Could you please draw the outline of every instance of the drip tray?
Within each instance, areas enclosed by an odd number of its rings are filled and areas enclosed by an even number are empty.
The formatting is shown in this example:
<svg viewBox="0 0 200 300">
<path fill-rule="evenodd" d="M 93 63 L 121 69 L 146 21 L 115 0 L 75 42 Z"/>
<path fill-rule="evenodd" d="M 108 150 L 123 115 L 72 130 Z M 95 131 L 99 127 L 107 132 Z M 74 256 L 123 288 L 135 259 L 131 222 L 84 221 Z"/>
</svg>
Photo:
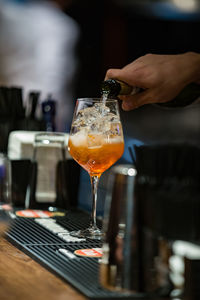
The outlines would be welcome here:
<svg viewBox="0 0 200 300">
<path fill-rule="evenodd" d="M 50 271 L 57 275 L 77 289 L 77 290 L 90 299 L 144 299 L 143 295 L 137 294 L 131 295 L 123 294 L 107 291 L 100 287 L 98 280 L 98 258 L 94 258 L 78 256 L 74 254 L 74 251 L 80 249 L 101 248 L 101 242 L 92 240 L 79 240 L 75 238 L 71 238 L 68 233 L 69 231 L 87 227 L 88 225 L 88 215 L 81 212 L 69 212 L 66 217 L 51 218 L 49 219 L 42 218 L 38 219 L 22 218 L 18 217 L 14 219 L 9 231 L 6 234 L 7 239 L 17 247 L 42 265 Z"/>
</svg>

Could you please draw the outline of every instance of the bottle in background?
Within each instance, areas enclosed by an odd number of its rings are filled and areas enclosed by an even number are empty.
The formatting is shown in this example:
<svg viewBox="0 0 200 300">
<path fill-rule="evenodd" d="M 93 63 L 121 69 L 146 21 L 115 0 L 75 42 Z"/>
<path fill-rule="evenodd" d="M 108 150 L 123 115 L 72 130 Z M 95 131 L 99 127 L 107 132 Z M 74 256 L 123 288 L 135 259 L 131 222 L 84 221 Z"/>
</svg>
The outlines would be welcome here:
<svg viewBox="0 0 200 300">
<path fill-rule="evenodd" d="M 27 112 L 26 114 L 29 120 L 37 121 L 36 115 L 36 111 L 40 96 L 40 92 L 38 91 L 31 91 L 30 93 L 29 91 L 28 105 Z"/>
<path fill-rule="evenodd" d="M 51 94 L 48 94 L 47 97 L 47 99 L 42 102 L 42 110 L 43 118 L 45 122 L 46 126 L 45 130 L 48 132 L 55 132 L 56 130 L 55 120 L 56 110 L 56 101 L 53 99 Z"/>
</svg>

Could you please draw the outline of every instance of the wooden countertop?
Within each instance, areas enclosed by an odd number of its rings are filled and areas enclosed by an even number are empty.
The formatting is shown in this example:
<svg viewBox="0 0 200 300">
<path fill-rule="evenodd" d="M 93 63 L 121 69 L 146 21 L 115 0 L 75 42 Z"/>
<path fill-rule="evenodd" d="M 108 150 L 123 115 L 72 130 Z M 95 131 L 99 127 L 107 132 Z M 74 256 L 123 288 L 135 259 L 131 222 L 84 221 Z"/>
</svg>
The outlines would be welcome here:
<svg viewBox="0 0 200 300">
<path fill-rule="evenodd" d="M 8 242 L 5 238 L 1 237 L 0 240 L 0 300 L 46 300 L 44 299 L 52 300 L 86 300 L 87 298 L 83 296 L 72 287 L 68 284 L 48 271 L 43 267 L 33 260 L 28 256 Z"/>
</svg>

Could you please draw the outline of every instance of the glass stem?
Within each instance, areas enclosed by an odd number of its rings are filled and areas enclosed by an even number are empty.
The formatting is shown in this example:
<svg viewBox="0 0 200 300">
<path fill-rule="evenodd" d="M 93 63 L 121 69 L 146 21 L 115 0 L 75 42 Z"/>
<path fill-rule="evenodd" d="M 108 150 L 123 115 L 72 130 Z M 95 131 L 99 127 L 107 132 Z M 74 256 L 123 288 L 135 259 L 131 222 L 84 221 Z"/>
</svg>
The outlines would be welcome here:
<svg viewBox="0 0 200 300">
<path fill-rule="evenodd" d="M 92 189 L 92 208 L 90 224 L 91 227 L 95 228 L 97 227 L 96 224 L 96 217 L 97 201 L 97 191 L 99 180 L 100 177 L 98 176 L 90 176 L 91 183 Z"/>
</svg>

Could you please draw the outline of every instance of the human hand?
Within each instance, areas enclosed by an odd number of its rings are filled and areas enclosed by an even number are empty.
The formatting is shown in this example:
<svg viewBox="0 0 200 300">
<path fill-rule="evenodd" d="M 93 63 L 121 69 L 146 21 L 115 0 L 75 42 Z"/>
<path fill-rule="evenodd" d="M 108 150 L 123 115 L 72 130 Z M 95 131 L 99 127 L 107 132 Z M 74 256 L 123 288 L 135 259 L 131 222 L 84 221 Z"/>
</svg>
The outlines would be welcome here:
<svg viewBox="0 0 200 300">
<path fill-rule="evenodd" d="M 167 102 L 175 98 L 185 86 L 192 82 L 200 82 L 200 54 L 189 52 L 187 53 L 174 55 L 164 55 L 148 54 L 137 59 L 121 69 L 109 69 L 106 74 L 105 80 L 111 78 L 120 80 L 132 86 L 136 86 L 142 89 L 143 91 L 134 95 L 120 95 L 119 97 L 122 101 L 122 108 L 128 111 L 149 103 L 162 103 Z"/>
</svg>

